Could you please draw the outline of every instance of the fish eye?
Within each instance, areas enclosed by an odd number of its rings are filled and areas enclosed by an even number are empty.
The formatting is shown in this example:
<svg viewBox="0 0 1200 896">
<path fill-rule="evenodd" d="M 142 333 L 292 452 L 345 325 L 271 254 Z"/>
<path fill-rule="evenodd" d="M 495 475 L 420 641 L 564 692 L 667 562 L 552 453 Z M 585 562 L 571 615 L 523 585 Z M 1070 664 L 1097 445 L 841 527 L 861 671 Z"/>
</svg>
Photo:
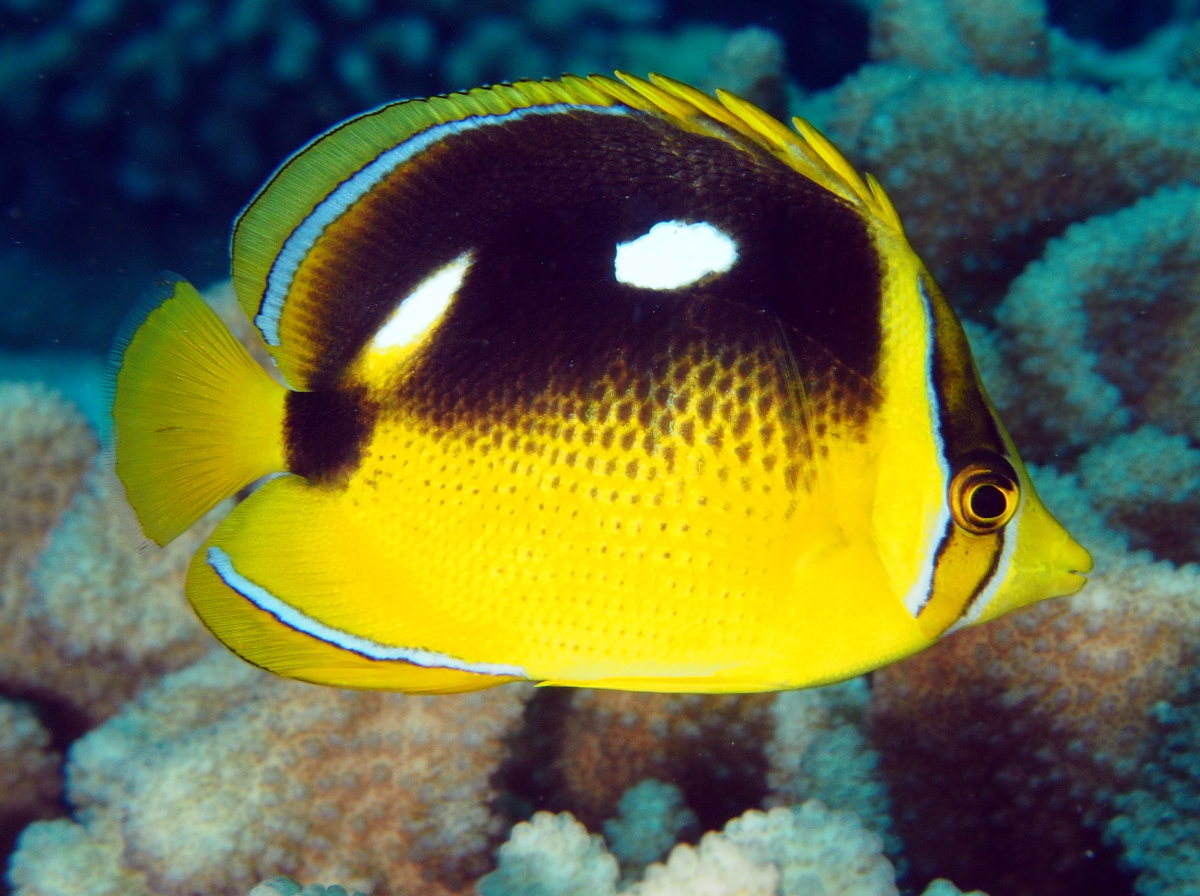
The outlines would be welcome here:
<svg viewBox="0 0 1200 896">
<path fill-rule="evenodd" d="M 1008 523 L 1017 509 L 1019 492 L 1015 478 L 1005 468 L 1009 466 L 1001 460 L 1001 464 L 971 463 L 957 472 L 951 481 L 949 493 L 951 514 L 958 525 L 969 532 L 979 535 L 990 534 L 998 530 Z"/>
</svg>

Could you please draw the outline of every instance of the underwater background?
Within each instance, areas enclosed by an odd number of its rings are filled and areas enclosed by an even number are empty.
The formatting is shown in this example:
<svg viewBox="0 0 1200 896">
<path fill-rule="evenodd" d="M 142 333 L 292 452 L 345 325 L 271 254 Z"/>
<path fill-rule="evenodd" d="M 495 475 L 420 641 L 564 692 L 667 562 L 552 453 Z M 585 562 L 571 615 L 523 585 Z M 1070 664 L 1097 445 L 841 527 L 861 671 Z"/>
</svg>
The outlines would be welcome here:
<svg viewBox="0 0 1200 896">
<path fill-rule="evenodd" d="M 743 0 L 460 0 L 281 2 L 274 0 L 5 0 L 0 6 L 0 734 L 0 839 L 10 891 L 24 896 L 237 894 L 322 896 L 317 884 L 376 894 L 803 896 L 984 891 L 995 896 L 1200 894 L 1200 346 L 1200 4 L 1193 0 Z M 283 157 L 340 119 L 381 102 L 504 80 L 617 69 L 733 90 L 779 116 L 804 115 L 887 188 L 917 249 L 965 321 L 983 377 L 1051 509 L 1093 553 L 1097 567 L 1084 591 L 951 636 L 928 652 L 859 680 L 807 692 L 711 697 L 506 687 L 464 696 L 422 697 L 325 689 L 271 677 L 231 657 L 196 620 L 181 593 L 185 565 L 216 522 L 212 515 L 164 550 L 146 546 L 107 463 L 103 356 L 119 323 L 157 272 L 168 268 L 210 288 L 206 297 L 235 324 L 226 250 L 231 219 Z"/>
</svg>

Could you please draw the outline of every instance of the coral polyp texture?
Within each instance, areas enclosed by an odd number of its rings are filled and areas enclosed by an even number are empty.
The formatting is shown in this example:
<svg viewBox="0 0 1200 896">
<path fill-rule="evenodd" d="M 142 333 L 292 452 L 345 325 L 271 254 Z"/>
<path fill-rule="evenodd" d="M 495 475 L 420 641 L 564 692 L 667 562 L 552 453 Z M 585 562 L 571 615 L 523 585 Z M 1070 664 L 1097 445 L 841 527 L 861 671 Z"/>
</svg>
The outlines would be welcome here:
<svg viewBox="0 0 1200 896">
<path fill-rule="evenodd" d="M 964 318 L 980 372 L 1047 505 L 1093 553 L 1097 566 L 1085 591 L 949 637 L 925 653 L 864 678 L 806 692 L 712 697 L 505 687 L 469 696 L 426 697 L 324 689 L 272 677 L 231 657 L 195 619 L 181 591 L 188 561 L 227 506 L 163 549 L 144 540 L 86 417 L 39 379 L 70 384 L 99 369 L 61 354 L 0 356 L 0 371 L 32 382 L 0 382 L 0 838 L 15 896 L 401 896 L 579 896 L 952 895 L 979 887 L 995 896 L 1190 896 L 1200 872 L 1200 331 L 1200 22 L 1193 4 L 1107 4 L 1029 0 L 815 0 L 810 4 L 695 5 L 704 15 L 654 1 L 417 2 L 400 8 L 362 2 L 10 2 L 0 7 L 0 184 L 7 186 L 0 268 L 0 338 L 8 350 L 66 343 L 98 353 L 138 289 L 159 269 L 223 278 L 228 221 L 280 158 L 337 120 L 380 100 L 564 70 L 653 71 L 742 93 L 774 113 L 808 117 L 889 191 L 912 241 Z M 222 285 L 208 298 L 259 359 L 263 348 Z M 1104 23 L 1123 16 L 1142 30 L 1122 36 Z"/>
<path fill-rule="evenodd" d="M 706 833 L 697 845 L 679 844 L 663 862 L 649 865 L 642 880 L 622 891 L 630 896 L 804 896 L 815 893 L 848 896 L 898 896 L 893 867 L 883 855 L 881 839 L 865 830 L 852 814 L 831 811 L 815 799 L 794 808 L 778 808 L 765 812 L 750 810 L 726 824 L 721 832 Z M 556 815 L 540 812 L 514 828 L 510 840 L 498 849 L 499 868 L 479 882 L 479 896 L 522 896 L 533 893 L 549 896 L 616 896 L 617 863 L 600 838 L 590 833 L 568 813 Z"/>
<path fill-rule="evenodd" d="M 469 695 L 438 698 L 328 689 L 272 677 L 218 649 L 188 668 L 169 675 L 117 715 L 75 743 L 68 754 L 67 795 L 79 821 L 48 821 L 27 829 L 10 875 L 17 893 L 44 894 L 59 891 L 44 884 L 74 867 L 133 893 L 242 892 L 282 872 L 307 879 L 338 880 L 367 892 L 405 894 L 416 888 L 429 894 L 457 892 L 487 869 L 490 839 L 503 833 L 499 818 L 487 808 L 494 795 L 488 780 L 505 754 L 502 741 L 520 717 L 528 687 L 511 687 Z"/>
<path fill-rule="evenodd" d="M 160 549 L 147 542 L 80 412 L 57 395 L 38 386 L 0 385 L 0 438 L 5 438 L 0 539 L 3 583 L 0 587 L 0 684 L 7 693 L 40 699 L 73 716 L 84 726 L 102 721 L 154 676 L 194 661 L 213 644 L 211 637 L 179 597 L 188 562 L 215 521 L 205 519 L 172 545 Z"/>
<path fill-rule="evenodd" d="M 24 825 L 35 819 L 55 815 L 62 788 L 61 756 L 51 747 L 51 736 L 28 703 L 0 698 L 0 839 L 7 847 Z"/>
</svg>

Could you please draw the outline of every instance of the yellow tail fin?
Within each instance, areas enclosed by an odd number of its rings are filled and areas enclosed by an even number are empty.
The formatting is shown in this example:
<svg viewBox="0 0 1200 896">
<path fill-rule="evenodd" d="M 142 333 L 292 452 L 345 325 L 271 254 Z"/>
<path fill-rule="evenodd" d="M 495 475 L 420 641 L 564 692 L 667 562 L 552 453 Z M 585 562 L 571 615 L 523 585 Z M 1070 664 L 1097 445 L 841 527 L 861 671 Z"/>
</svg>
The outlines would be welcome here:
<svg viewBox="0 0 1200 896">
<path fill-rule="evenodd" d="M 192 285 L 180 279 L 163 281 L 164 301 L 151 311 L 125 344 L 115 348 L 121 366 L 116 374 L 113 407 L 116 471 L 146 535 L 160 545 L 168 543 L 219 502 L 261 476 L 285 469 L 283 430 L 286 388 L 275 381 L 234 337 Z"/>
</svg>

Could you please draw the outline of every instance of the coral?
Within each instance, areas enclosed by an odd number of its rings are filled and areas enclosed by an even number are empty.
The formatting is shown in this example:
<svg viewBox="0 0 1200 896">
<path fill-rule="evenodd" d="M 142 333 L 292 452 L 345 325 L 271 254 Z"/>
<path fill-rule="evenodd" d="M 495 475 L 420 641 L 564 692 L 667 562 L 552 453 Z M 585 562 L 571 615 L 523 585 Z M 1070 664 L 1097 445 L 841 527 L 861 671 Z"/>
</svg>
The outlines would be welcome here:
<svg viewBox="0 0 1200 896">
<path fill-rule="evenodd" d="M 1161 190 L 1126 209 L 1077 224 L 1048 245 L 1043 256 L 1016 278 L 996 312 L 1009 362 L 1019 371 L 1021 390 L 1005 407 L 1027 440 L 1058 450 L 1094 444 L 1139 423 L 1152 423 L 1172 433 L 1200 436 L 1200 361 L 1188 347 L 1200 338 L 1200 318 L 1194 298 L 1200 283 L 1200 189 L 1191 186 Z"/>
<path fill-rule="evenodd" d="M 696 831 L 697 821 L 695 814 L 684 805 L 682 792 L 677 786 L 650 779 L 627 790 L 618 804 L 618 817 L 605 821 L 603 828 L 605 838 L 611 851 L 621 865 L 623 879 L 639 877 L 647 865 L 663 858 L 677 842 L 685 839 L 685 835 Z"/>
<path fill-rule="evenodd" d="M 40 385 L 0 382 L 0 517 L 0 588 L 6 613 L 20 599 L 16 596 L 27 587 L 26 579 L 41 552 L 49 531 L 57 524 L 96 454 L 96 441 L 80 414 L 57 394 Z"/>
<path fill-rule="evenodd" d="M 867 66 L 835 88 L 823 116 L 830 137 L 862 168 L 877 173 L 898 208 L 912 242 L 957 305 L 978 314 L 996 304 L 1008 282 L 1039 254 L 1044 243 L 1076 220 L 1121 209 L 1156 187 L 1188 182 L 1200 166 L 1195 113 L 1200 110 L 1200 93 L 1169 84 L 1139 93 L 1135 100 L 1076 84 L 992 76 L 984 78 L 970 72 L 924 72 L 888 65 Z"/>
<path fill-rule="evenodd" d="M 816 892 L 833 896 L 893 896 L 897 893 L 892 866 L 881 852 L 881 840 L 863 828 L 853 815 L 829 810 L 816 799 L 797 807 L 747 812 L 729 822 L 720 833 L 707 833 L 697 846 L 677 845 L 664 863 L 651 864 L 642 880 L 623 892 L 631 896 L 807 896 Z M 597 836 L 591 835 L 570 815 L 538 812 L 531 822 L 519 823 L 498 853 L 499 869 L 483 878 L 478 887 L 481 896 L 603 896 L 615 893 L 616 863 Z"/>
<path fill-rule="evenodd" d="M 1109 526 L 1127 533 L 1132 548 L 1153 548 L 1160 557 L 1186 559 L 1200 558 L 1200 534 L 1193 523 L 1200 517 L 1200 451 L 1184 435 L 1169 435 L 1154 425 L 1143 425 L 1133 432 L 1120 434 L 1087 450 L 1078 460 L 1077 467 L 1082 486 L 1091 498 L 1091 504 Z"/>
<path fill-rule="evenodd" d="M 910 65 L 924 70 L 943 71 L 970 68 L 986 73 L 1032 76 L 1044 74 L 1048 67 L 1049 39 L 1044 6 L 1034 0 L 883 0 L 871 21 L 872 31 L 871 54 L 873 59 Z"/>
<path fill-rule="evenodd" d="M 247 896 L 347 896 L 346 890 L 339 885 L 323 886 L 319 884 L 310 884 L 304 887 L 289 878 L 281 876 L 261 883 L 251 890 Z M 350 896 L 366 896 L 356 892 Z"/>
<path fill-rule="evenodd" d="M 0 383 L 0 508 L 0 687 L 5 691 L 50 702 L 69 729 L 89 728 L 116 712 L 124 701 L 163 672 L 179 669 L 198 658 L 215 643 L 183 598 L 183 579 L 190 559 L 229 505 L 221 506 L 169 546 L 161 549 L 147 542 L 87 424 L 73 406 L 38 384 Z M 266 354 L 225 284 L 210 291 L 209 299 L 226 318 L 241 317 L 234 331 L 264 360 Z"/>
<path fill-rule="evenodd" d="M 538 811 L 530 821 L 517 824 L 506 841 L 497 852 L 498 868 L 480 880 L 478 887 L 479 896 L 615 896 L 618 871 L 616 860 L 607 852 L 599 835 L 591 834 L 568 813 L 554 814 Z"/>
<path fill-rule="evenodd" d="M 1126 865 L 1139 873 L 1134 887 L 1140 896 L 1173 896 L 1194 893 L 1200 877 L 1200 673 L 1196 668 L 1198 644 L 1193 642 L 1188 674 L 1183 675 L 1176 693 L 1153 709 L 1159 730 L 1151 759 L 1140 769 L 1135 787 L 1114 800 L 1118 813 L 1108 824 L 1105 836 L 1123 848 Z"/>
<path fill-rule="evenodd" d="M 23 694 L 44 691 L 47 672 L 57 665 L 54 655 L 42 645 L 26 611 L 35 592 L 29 577 L 54 527 L 58 524 L 93 461 L 97 450 L 95 439 L 79 412 L 56 394 L 37 384 L 0 383 L 0 683 L 8 693 Z"/>
<path fill-rule="evenodd" d="M 15 892 L 30 896 L 155 896 L 147 884 L 144 873 L 127 868 L 123 863 L 123 845 L 117 819 L 99 815 L 85 828 L 71 820 L 61 819 L 32 823 L 22 832 L 8 868 L 7 881 Z"/>
<path fill-rule="evenodd" d="M 504 754 L 501 740 L 519 718 L 527 688 L 508 687 L 471 695 L 434 698 L 326 689 L 272 677 L 218 649 L 203 660 L 166 677 L 121 713 L 71 746 L 68 767 L 68 798 L 77 820 L 34 824 L 22 836 L 10 873 L 16 894 L 56 893 L 54 880 L 89 865 L 90 891 L 119 885 L 164 896 L 197 892 L 234 893 L 274 874 L 334 879 L 371 893 L 453 893 L 485 868 L 489 837 L 500 832 L 486 806 L 493 795 L 487 780 Z"/>
<path fill-rule="evenodd" d="M 142 686 L 164 671 L 180 668 L 200 656 L 214 642 L 183 599 L 182 584 L 190 558 L 211 529 L 220 513 L 211 515 L 163 550 L 146 542 L 114 476 L 98 461 L 41 554 L 38 563 L 12 591 L 4 633 L 8 642 L 0 651 L 0 684 L 9 691 L 48 699 L 89 726 L 108 717 Z"/>
<path fill-rule="evenodd" d="M 580 690 L 571 699 L 559 748 L 558 767 L 564 788 L 559 800 L 589 827 L 598 828 L 604 819 L 617 815 L 618 800 L 631 787 L 649 777 L 678 785 L 703 825 L 719 824 L 749 805 L 756 805 L 762 797 L 763 748 L 770 735 L 772 695 L 705 696 L 653 694 Z"/>
<path fill-rule="evenodd" d="M 941 877 L 930 882 L 922 893 L 922 896 L 987 896 L 981 891 L 975 890 L 965 894 L 951 882 Z"/>
<path fill-rule="evenodd" d="M 51 737 L 30 706 L 21 702 L 0 698 L 0 843 L 11 843 L 21 828 L 32 820 L 56 814 L 62 786 L 61 757 L 51 746 Z"/>
<path fill-rule="evenodd" d="M 829 810 L 817 800 L 811 800 L 795 808 L 775 808 L 766 813 L 751 811 L 730 822 L 723 831 L 724 836 L 757 863 L 772 863 L 780 869 L 780 896 L 798 896 L 811 891 L 860 896 L 897 893 L 892 866 L 882 854 L 882 839 L 863 828 L 853 815 Z"/>
<path fill-rule="evenodd" d="M 103 444 L 111 444 L 111 419 L 108 399 L 105 393 L 104 359 L 97 353 L 71 349 L 47 348 L 36 351 L 0 351 L 0 381 L 10 381 L 47 386 L 80 410 L 89 425 Z"/>
<path fill-rule="evenodd" d="M 1179 78 L 1200 84 L 1200 22 L 1194 22 L 1184 27 L 1179 37 L 1179 43 L 1171 59 L 1172 74 Z"/>
<path fill-rule="evenodd" d="M 798 805 L 814 797 L 833 809 L 854 813 L 870 831 L 883 837 L 890 853 L 900 849 L 892 830 L 889 799 L 879 771 L 880 755 L 864 737 L 865 716 L 871 692 L 864 678 L 822 688 L 781 693 L 773 703 L 774 733 L 764 749 L 769 762 L 766 781 L 769 790 L 765 806 Z"/>
<path fill-rule="evenodd" d="M 700 79 L 701 86 L 711 90 L 721 88 L 749 100 L 779 118 L 786 119 L 787 110 L 785 46 L 779 35 L 767 28 L 751 26 L 733 32 L 719 52 L 711 59 L 709 72 Z"/>
<path fill-rule="evenodd" d="M 114 475 L 101 463 L 92 473 L 50 540 L 38 566 L 31 575 L 35 592 L 23 611 L 42 651 L 49 647 L 65 678 L 57 686 L 57 696 L 95 723 L 108 716 L 141 687 L 164 672 L 181 668 L 204 654 L 215 642 L 183 598 L 183 579 L 192 556 L 228 507 L 220 508 L 163 549 L 147 543 Z M 85 680 L 74 670 L 87 670 Z"/>
<path fill-rule="evenodd" d="M 191 663 L 213 643 L 182 597 L 182 579 L 191 556 L 213 525 L 211 517 L 164 550 L 147 545 L 116 481 L 98 456 L 94 438 L 76 409 L 41 387 L 0 384 L 0 439 L 4 439 L 1 507 L 6 518 L 0 525 L 0 615 L 0 686 L 7 692 L 49 701 L 84 728 L 107 717 L 154 675 Z"/>
<path fill-rule="evenodd" d="M 756 862 L 729 839 L 719 834 L 711 833 L 705 835 L 697 846 L 680 845 L 673 850 L 665 864 L 651 866 L 644 880 L 631 890 L 631 896 L 714 896 L 775 896 L 779 893 L 780 869 L 773 864 Z"/>
</svg>

